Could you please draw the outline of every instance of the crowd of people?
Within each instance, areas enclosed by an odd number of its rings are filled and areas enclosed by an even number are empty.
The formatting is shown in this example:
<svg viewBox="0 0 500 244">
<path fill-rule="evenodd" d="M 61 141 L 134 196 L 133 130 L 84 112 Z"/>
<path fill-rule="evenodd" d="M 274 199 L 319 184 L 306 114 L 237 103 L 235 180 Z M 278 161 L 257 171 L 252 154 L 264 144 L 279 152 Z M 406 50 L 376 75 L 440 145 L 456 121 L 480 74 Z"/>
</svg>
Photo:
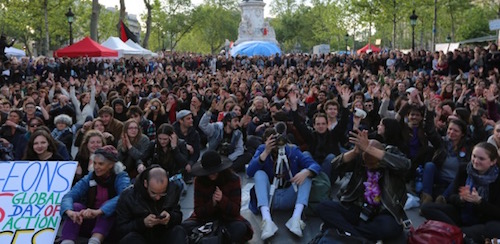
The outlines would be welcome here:
<svg viewBox="0 0 500 244">
<path fill-rule="evenodd" d="M 242 243 L 253 238 L 252 226 L 240 215 L 241 185 L 238 174 L 244 172 L 254 180 L 249 209 L 262 216 L 261 240 L 275 236 L 278 229 L 271 216 L 272 210 L 282 209 L 294 211 L 285 226 L 300 238 L 305 225 L 304 210 L 308 207 L 314 178 L 325 172 L 332 187 L 339 178 L 350 175 L 350 181 L 336 194 L 338 200 L 325 200 L 312 208 L 324 222 L 324 228 L 373 241 L 397 238 L 409 223 L 404 210 L 407 193 L 418 194 L 421 200 L 423 216 L 461 227 L 466 241 L 481 243 L 487 238 L 500 237 L 499 153 L 500 137 L 499 106 L 500 54 L 495 43 L 487 48 L 477 47 L 444 52 L 419 51 L 407 53 L 396 51 L 355 55 L 322 54 L 290 54 L 260 57 L 163 53 L 157 58 L 121 58 L 116 60 L 89 58 L 13 58 L 1 63 L 0 96 L 0 151 L 2 160 L 78 160 L 73 189 L 62 200 L 61 214 L 66 219 L 62 227 L 62 244 L 73 243 L 79 235 L 87 234 L 90 243 L 101 243 L 106 238 L 115 238 L 123 243 L 148 243 L 170 240 L 180 243 L 209 222 L 216 221 L 227 228 L 226 236 L 233 242 Z M 178 204 L 186 185 L 194 182 L 194 213 L 184 221 Z M 277 170 L 278 160 L 281 165 L 284 156 L 286 165 Z"/>
</svg>

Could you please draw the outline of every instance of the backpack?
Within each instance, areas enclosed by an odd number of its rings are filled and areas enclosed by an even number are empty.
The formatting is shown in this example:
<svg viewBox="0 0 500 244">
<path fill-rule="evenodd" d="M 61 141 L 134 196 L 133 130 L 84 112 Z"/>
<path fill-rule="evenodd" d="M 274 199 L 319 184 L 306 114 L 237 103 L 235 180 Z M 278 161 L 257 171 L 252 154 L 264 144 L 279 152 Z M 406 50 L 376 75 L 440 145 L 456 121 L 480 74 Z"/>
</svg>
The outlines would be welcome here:
<svg viewBox="0 0 500 244">
<path fill-rule="evenodd" d="M 304 213 L 308 216 L 317 216 L 314 210 L 319 203 L 325 200 L 330 200 L 331 186 L 330 180 L 327 174 L 321 171 L 317 176 L 312 179 L 312 183 L 307 208 L 305 208 Z"/>
<path fill-rule="evenodd" d="M 408 243 L 411 244 L 464 244 L 463 234 L 460 228 L 443 222 L 432 220 L 428 220 L 421 225 L 417 229 L 411 228 L 408 238 Z"/>
</svg>

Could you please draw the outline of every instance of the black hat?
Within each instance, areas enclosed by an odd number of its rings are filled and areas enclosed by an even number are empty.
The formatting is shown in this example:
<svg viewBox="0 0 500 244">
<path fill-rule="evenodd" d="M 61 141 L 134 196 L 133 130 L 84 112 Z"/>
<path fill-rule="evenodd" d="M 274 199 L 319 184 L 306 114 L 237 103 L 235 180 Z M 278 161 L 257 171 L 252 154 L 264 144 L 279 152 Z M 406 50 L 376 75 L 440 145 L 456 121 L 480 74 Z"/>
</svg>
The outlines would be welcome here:
<svg viewBox="0 0 500 244">
<path fill-rule="evenodd" d="M 220 172 L 232 166 L 232 162 L 228 159 L 226 157 L 223 161 L 219 154 L 215 151 L 210 150 L 212 151 L 206 151 L 203 155 L 200 161 L 193 165 L 191 173 L 196 176 L 204 176 Z"/>
</svg>

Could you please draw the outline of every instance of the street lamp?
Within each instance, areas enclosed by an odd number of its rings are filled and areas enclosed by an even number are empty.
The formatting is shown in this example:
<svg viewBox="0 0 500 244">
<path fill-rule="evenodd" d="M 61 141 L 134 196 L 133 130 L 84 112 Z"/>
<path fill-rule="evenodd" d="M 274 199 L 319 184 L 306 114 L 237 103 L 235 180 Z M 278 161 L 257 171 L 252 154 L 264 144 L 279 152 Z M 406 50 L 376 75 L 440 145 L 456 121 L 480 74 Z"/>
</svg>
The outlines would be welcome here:
<svg viewBox="0 0 500 244">
<path fill-rule="evenodd" d="M 345 42 L 346 54 L 347 56 L 348 44 L 349 37 L 348 33 L 346 33 L 344 38 Z"/>
<path fill-rule="evenodd" d="M 415 10 L 413 10 L 413 12 L 411 16 L 409 17 L 410 19 L 410 23 L 412 27 L 412 51 L 416 50 L 415 49 L 415 32 L 414 30 L 417 23 L 418 16 L 415 14 Z"/>
<path fill-rule="evenodd" d="M 74 14 L 71 10 L 71 7 L 69 7 L 69 9 L 67 13 L 65 15 L 67 18 L 67 20 L 69 24 L 69 29 L 70 41 L 70 45 L 74 44 L 73 43 L 72 25 L 72 24 L 74 20 Z"/>
</svg>

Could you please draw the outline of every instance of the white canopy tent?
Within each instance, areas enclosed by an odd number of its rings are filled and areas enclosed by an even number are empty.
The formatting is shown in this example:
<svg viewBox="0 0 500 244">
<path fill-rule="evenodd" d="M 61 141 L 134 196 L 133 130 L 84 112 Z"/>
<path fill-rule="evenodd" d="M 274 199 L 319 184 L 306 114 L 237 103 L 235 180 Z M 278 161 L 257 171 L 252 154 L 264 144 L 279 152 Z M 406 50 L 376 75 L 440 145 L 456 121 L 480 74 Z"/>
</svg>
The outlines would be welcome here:
<svg viewBox="0 0 500 244">
<path fill-rule="evenodd" d="M 110 49 L 118 51 L 118 57 L 122 57 L 139 56 L 143 55 L 141 50 L 136 49 L 131 47 L 123 42 L 122 40 L 117 37 L 109 37 L 106 41 L 101 44 L 101 45 Z"/>
<path fill-rule="evenodd" d="M 130 39 L 126 41 L 125 44 L 135 49 L 140 50 L 142 51 L 142 55 L 149 57 L 157 57 L 158 55 L 149 50 L 144 48 Z"/>
<path fill-rule="evenodd" d="M 4 49 L 7 57 L 25 57 L 26 55 L 25 51 L 12 47 L 8 47 Z"/>
</svg>

